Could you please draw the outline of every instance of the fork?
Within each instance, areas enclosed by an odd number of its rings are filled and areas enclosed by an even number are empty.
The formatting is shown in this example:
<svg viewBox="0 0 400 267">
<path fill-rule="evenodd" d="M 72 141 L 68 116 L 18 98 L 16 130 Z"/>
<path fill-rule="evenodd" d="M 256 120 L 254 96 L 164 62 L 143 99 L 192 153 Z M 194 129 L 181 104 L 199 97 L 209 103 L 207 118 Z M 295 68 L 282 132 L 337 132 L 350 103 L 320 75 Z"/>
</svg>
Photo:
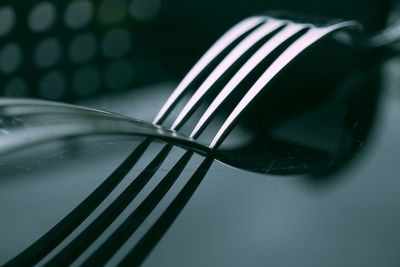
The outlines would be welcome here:
<svg viewBox="0 0 400 267">
<path fill-rule="evenodd" d="M 189 135 L 190 140 L 197 140 L 217 112 L 241 84 L 263 61 L 279 48 L 283 51 L 273 58 L 272 62 L 250 87 L 230 112 L 208 145 L 210 149 L 193 175 L 158 219 L 123 259 L 119 265 L 140 265 L 168 229 L 190 198 L 203 179 L 213 162 L 213 154 L 219 147 L 233 128 L 239 117 L 261 91 L 266 90 L 268 83 L 299 54 L 322 38 L 339 30 L 354 28 L 359 24 L 353 21 L 332 21 L 317 25 L 264 16 L 255 16 L 242 21 L 227 32 L 210 48 L 188 73 L 168 99 L 154 120 L 153 124 L 162 125 L 174 108 L 184 97 L 193 84 L 201 79 L 202 75 L 206 74 L 206 78 L 200 81 L 200 85 L 177 115 L 169 129 L 173 131 L 179 131 L 208 94 L 217 94 Z M 83 222 L 113 190 L 128 173 L 145 151 L 153 139 L 147 137 L 107 179 L 67 216 L 37 241 L 4 266 L 34 265 L 38 263 L 50 266 L 68 265 L 74 262 L 107 228 L 128 205 L 142 189 L 155 173 L 172 149 L 172 144 L 166 144 L 158 154 L 121 194 L 88 226 L 63 248 L 54 255 L 50 253 Z M 83 265 L 104 265 L 138 228 L 173 185 L 195 152 L 188 150 L 147 197 L 104 243 L 99 246 L 94 253 L 84 260 Z M 222 88 L 218 88 L 218 82 L 235 67 L 239 67 Z"/>
</svg>

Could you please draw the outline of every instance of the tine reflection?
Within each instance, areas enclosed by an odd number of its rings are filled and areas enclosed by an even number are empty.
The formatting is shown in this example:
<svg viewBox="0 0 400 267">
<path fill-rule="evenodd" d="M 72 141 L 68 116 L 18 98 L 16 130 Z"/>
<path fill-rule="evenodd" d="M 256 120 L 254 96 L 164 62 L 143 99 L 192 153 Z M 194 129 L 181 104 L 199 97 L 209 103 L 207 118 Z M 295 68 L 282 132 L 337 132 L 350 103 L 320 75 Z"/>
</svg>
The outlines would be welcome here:
<svg viewBox="0 0 400 267">
<path fill-rule="evenodd" d="M 38 240 L 6 264 L 3 266 L 22 266 L 33 265 L 37 263 L 56 246 L 59 244 L 79 226 L 98 206 L 112 191 L 116 187 L 135 165 L 150 144 L 150 140 L 146 140 L 137 147 L 113 173 L 82 202 L 56 225 Z"/>
<path fill-rule="evenodd" d="M 141 264 L 172 224 L 190 199 L 193 194 L 207 173 L 212 164 L 214 159 L 211 157 L 207 157 L 203 162 L 183 188 L 161 216 L 153 225 L 147 233 L 120 263 L 119 266 L 137 266 Z"/>
<path fill-rule="evenodd" d="M 170 152 L 172 145 L 166 145 L 161 151 L 119 196 L 82 232 L 61 251 L 44 266 L 57 266 L 70 264 L 86 249 L 91 245 L 93 241 L 97 239 L 103 232 L 128 205 L 137 195 L 154 175 Z"/>
<path fill-rule="evenodd" d="M 140 205 L 123 223 L 85 262 L 83 265 L 92 266 L 104 265 L 114 254 L 129 238 L 144 221 L 164 196 L 168 192 L 183 170 L 194 153 L 189 151 L 185 153 L 173 168 L 168 173 L 158 185 Z"/>
</svg>

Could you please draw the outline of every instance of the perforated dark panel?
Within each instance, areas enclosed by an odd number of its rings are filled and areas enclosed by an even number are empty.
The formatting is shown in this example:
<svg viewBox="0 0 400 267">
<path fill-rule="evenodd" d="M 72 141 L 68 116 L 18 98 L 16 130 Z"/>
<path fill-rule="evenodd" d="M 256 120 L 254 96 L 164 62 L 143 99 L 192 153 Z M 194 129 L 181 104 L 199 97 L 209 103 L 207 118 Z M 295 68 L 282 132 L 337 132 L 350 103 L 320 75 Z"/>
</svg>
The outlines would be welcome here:
<svg viewBox="0 0 400 267">
<path fill-rule="evenodd" d="M 146 25 L 157 16 L 160 10 L 160 0 L 135 0 L 131 1 L 117 0 L 92 1 L 88 0 L 76 0 L 74 1 L 3 1 L 0 5 L 0 78 L 1 95 L 26 97 L 30 96 L 58 100 L 71 100 L 96 94 L 129 88 L 133 86 L 142 84 L 150 80 L 162 79 L 164 74 L 159 64 L 146 60 L 141 52 L 142 48 L 137 39 L 135 27 Z M 151 75 L 149 70 L 153 70 L 155 75 Z"/>
</svg>

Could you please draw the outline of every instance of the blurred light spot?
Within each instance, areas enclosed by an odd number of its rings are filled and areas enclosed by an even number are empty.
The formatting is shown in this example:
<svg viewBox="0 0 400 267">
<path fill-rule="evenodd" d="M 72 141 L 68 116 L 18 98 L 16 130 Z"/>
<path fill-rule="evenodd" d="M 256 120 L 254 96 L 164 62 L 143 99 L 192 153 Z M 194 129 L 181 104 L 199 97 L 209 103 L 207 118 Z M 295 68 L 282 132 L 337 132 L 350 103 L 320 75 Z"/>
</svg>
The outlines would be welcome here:
<svg viewBox="0 0 400 267">
<path fill-rule="evenodd" d="M 87 24 L 88 24 L 91 19 L 93 15 L 93 10 L 92 3 L 88 1 L 84 0 L 79 0 L 81 1 L 75 1 L 68 5 L 66 9 L 64 19 L 67 26 L 73 29 L 75 29 L 83 27 Z"/>
<path fill-rule="evenodd" d="M 95 38 L 92 34 L 86 33 L 78 36 L 74 39 L 72 41 L 69 47 L 69 56 L 72 62 L 76 63 L 80 63 L 85 62 L 89 60 L 95 55 L 97 47 L 97 43 Z"/>
<path fill-rule="evenodd" d="M 74 91 L 76 95 L 81 96 L 86 96 L 94 94 L 100 87 L 100 74 L 98 70 L 95 66 L 87 66 L 77 70 L 74 74 L 72 80 L 72 86 Z"/>
<path fill-rule="evenodd" d="M 108 66 L 106 67 L 104 75 L 106 86 L 113 90 L 124 89 L 125 89 L 130 86 L 133 80 L 134 70 L 133 64 L 128 61 L 118 61 L 112 63 Z"/>
<path fill-rule="evenodd" d="M 130 5 L 129 10 L 130 13 L 133 18 L 137 20 L 144 21 L 148 21 L 153 19 L 159 14 L 161 7 L 161 1 L 159 0 L 133 0 Z"/>
<path fill-rule="evenodd" d="M 42 32 L 46 30 L 54 23 L 56 16 L 56 12 L 55 8 L 53 4 L 49 2 L 41 2 L 36 5 L 31 11 L 31 12 L 28 17 L 28 24 L 32 31 L 37 32 Z"/>
<path fill-rule="evenodd" d="M 66 87 L 66 83 L 65 78 L 61 72 L 57 71 L 52 71 L 43 76 L 40 80 L 38 84 L 38 89 L 40 96 L 44 97 L 44 98 L 56 100 L 56 99 L 60 99 L 63 95 L 65 91 Z"/>
<path fill-rule="evenodd" d="M 40 42 L 38 46 L 36 48 L 34 54 L 34 60 L 36 64 L 40 67 L 49 67 L 55 64 L 59 59 L 61 55 L 61 47 L 60 42 L 53 38 L 49 38 Z"/>
<path fill-rule="evenodd" d="M 7 82 L 3 88 L 4 90 L 4 95 L 8 96 L 9 97 L 24 97 L 28 96 L 28 86 L 26 82 L 23 78 L 19 77 L 14 77 Z"/>
<path fill-rule="evenodd" d="M 1 50 L 0 55 L 0 70 L 4 73 L 8 74 L 13 72 L 18 68 L 21 63 L 22 59 L 22 52 L 19 46 L 15 44 L 8 44 Z"/>
<path fill-rule="evenodd" d="M 124 17 L 126 13 L 127 8 L 126 4 L 124 0 L 106 0 L 101 3 L 101 4 L 99 8 L 99 12 L 98 16 L 100 21 L 105 24 L 112 24 L 121 21 Z"/>
<path fill-rule="evenodd" d="M 13 9 L 11 7 L 7 6 L 2 6 L 4 7 L 0 7 L 0 36 L 6 35 L 13 27 L 15 23 L 15 13 Z"/>
<path fill-rule="evenodd" d="M 131 46 L 131 39 L 130 35 L 128 31 L 124 29 L 117 29 L 106 34 L 103 40 L 102 45 L 102 50 L 105 56 L 111 58 L 116 58 L 121 56 L 127 53 L 129 50 Z"/>
</svg>

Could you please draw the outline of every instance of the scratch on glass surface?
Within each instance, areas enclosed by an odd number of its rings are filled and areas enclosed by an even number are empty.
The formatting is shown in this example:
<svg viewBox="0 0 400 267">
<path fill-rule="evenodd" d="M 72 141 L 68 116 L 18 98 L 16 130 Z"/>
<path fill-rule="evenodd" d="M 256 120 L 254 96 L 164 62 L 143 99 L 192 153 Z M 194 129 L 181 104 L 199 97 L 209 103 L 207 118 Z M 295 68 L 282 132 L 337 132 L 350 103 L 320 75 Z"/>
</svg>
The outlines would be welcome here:
<svg viewBox="0 0 400 267">
<path fill-rule="evenodd" d="M 17 164 L 16 169 L 26 170 L 27 171 L 31 171 L 34 169 L 32 168 L 27 165 L 18 165 Z"/>
<path fill-rule="evenodd" d="M 268 168 L 267 169 L 266 173 L 269 173 L 272 169 L 274 166 L 276 162 L 276 160 L 273 160 L 270 164 Z"/>
<path fill-rule="evenodd" d="M 355 121 L 352 127 L 352 130 L 356 129 L 359 124 L 359 121 Z"/>
</svg>

